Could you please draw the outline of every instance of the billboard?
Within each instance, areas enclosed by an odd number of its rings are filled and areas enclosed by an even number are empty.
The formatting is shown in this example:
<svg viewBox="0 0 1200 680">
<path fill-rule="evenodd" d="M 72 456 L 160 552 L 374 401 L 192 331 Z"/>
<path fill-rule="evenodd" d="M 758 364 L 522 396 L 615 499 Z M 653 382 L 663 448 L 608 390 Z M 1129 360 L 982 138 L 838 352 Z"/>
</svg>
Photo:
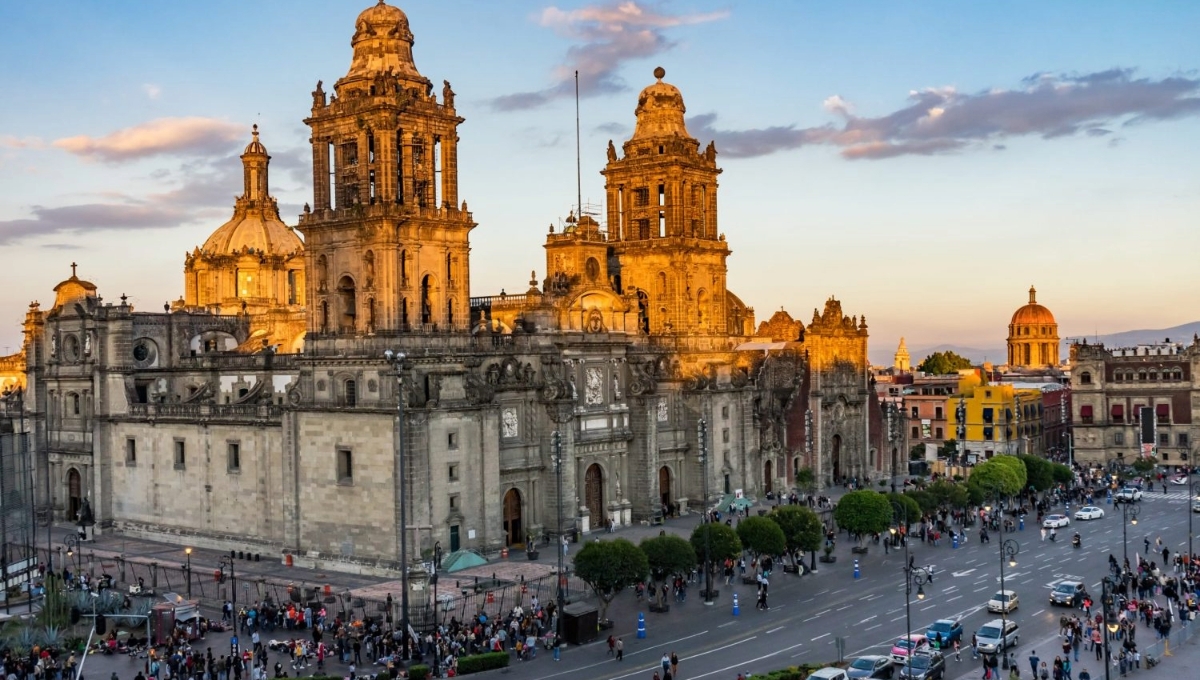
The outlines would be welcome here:
<svg viewBox="0 0 1200 680">
<path fill-rule="evenodd" d="M 1156 424 L 1156 420 L 1153 408 L 1148 406 L 1144 406 L 1139 408 L 1139 414 L 1140 434 L 1139 438 L 1141 457 L 1147 457 L 1154 456 L 1157 439 Z"/>
</svg>

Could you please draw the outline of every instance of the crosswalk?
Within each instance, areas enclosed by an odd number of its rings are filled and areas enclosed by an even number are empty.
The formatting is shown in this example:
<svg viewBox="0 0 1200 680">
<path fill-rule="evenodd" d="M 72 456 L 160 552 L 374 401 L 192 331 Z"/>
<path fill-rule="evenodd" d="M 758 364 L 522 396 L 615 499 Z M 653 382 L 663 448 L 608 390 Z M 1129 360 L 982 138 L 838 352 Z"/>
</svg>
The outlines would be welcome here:
<svg viewBox="0 0 1200 680">
<path fill-rule="evenodd" d="M 1142 500 L 1144 501 L 1148 500 L 1153 501 L 1159 500 L 1180 501 L 1184 501 L 1188 500 L 1188 494 L 1185 490 L 1180 492 L 1168 492 L 1167 494 L 1157 493 L 1152 493 L 1148 492 L 1143 495 Z"/>
</svg>

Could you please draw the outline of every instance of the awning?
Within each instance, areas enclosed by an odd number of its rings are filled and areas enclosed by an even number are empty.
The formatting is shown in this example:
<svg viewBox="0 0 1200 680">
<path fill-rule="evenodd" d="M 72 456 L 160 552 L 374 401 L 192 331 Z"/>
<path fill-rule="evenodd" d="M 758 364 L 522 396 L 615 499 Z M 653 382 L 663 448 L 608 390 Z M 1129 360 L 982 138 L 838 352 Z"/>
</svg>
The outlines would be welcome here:
<svg viewBox="0 0 1200 680">
<path fill-rule="evenodd" d="M 471 550 L 458 550 L 450 553 L 443 558 L 442 567 L 447 573 L 451 573 L 478 566 L 488 563 L 487 559 L 475 551 Z"/>
<path fill-rule="evenodd" d="M 1156 404 L 1156 415 L 1160 417 L 1168 417 L 1170 413 L 1170 404 Z"/>
<path fill-rule="evenodd" d="M 1080 412 L 1081 417 L 1088 418 L 1093 417 L 1093 407 L 1090 405 L 1082 405 Z"/>
<path fill-rule="evenodd" d="M 1124 415 L 1123 412 L 1123 404 L 1113 404 L 1111 412 L 1113 419 L 1122 419 Z"/>
</svg>

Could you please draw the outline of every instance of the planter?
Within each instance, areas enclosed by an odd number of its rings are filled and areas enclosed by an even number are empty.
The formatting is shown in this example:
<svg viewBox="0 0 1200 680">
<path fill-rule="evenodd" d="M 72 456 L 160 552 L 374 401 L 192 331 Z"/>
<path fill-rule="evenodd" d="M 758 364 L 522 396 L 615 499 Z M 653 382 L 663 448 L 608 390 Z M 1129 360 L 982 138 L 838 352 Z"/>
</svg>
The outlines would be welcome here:
<svg viewBox="0 0 1200 680">
<path fill-rule="evenodd" d="M 527 559 L 530 561 L 534 561 L 538 559 L 539 555 L 539 551 L 533 550 L 535 551 L 527 551 Z"/>
<path fill-rule="evenodd" d="M 796 574 L 800 574 L 800 569 L 799 565 L 784 565 L 783 569 L 785 573 Z"/>
<path fill-rule="evenodd" d="M 748 576 L 742 576 L 741 579 L 743 585 L 757 585 L 758 582 L 756 577 Z"/>
<path fill-rule="evenodd" d="M 613 628 L 614 624 L 612 620 L 606 619 L 598 623 L 598 628 L 601 630 L 609 630 Z"/>
<path fill-rule="evenodd" d="M 836 563 L 837 557 L 833 555 L 825 555 L 818 558 L 819 562 L 826 563 Z"/>
<path fill-rule="evenodd" d="M 665 613 L 669 612 L 670 608 L 669 604 L 658 605 L 653 603 L 649 605 L 649 610 L 653 613 Z"/>
<path fill-rule="evenodd" d="M 852 554 L 859 554 L 863 555 L 868 554 L 868 546 L 856 546 L 851 549 Z"/>
</svg>

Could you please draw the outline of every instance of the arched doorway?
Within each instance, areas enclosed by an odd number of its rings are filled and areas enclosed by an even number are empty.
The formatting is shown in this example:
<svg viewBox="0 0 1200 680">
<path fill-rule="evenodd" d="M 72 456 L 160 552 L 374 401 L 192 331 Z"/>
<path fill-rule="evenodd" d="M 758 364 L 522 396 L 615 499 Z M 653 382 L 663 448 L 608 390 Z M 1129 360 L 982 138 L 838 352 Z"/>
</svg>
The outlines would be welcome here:
<svg viewBox="0 0 1200 680">
<path fill-rule="evenodd" d="M 420 319 L 422 324 L 429 324 L 433 322 L 433 303 L 432 299 L 433 289 L 433 283 L 431 275 L 427 275 L 422 278 L 420 288 Z"/>
<path fill-rule="evenodd" d="M 341 314 L 339 328 L 341 332 L 353 332 L 357 329 L 356 318 L 357 313 L 356 288 L 354 280 L 348 275 L 340 278 L 338 285 L 338 293 L 341 300 Z"/>
<path fill-rule="evenodd" d="M 659 494 L 664 516 L 672 514 L 671 479 L 671 472 L 668 466 L 662 466 L 659 471 Z"/>
<path fill-rule="evenodd" d="M 584 484 L 585 490 L 585 504 L 591 516 L 591 526 L 596 527 L 606 526 L 607 522 L 607 517 L 604 510 L 603 470 L 598 464 L 594 463 L 586 469 Z"/>
<path fill-rule="evenodd" d="M 764 490 L 767 494 L 773 492 L 773 463 L 770 459 L 764 462 Z"/>
<path fill-rule="evenodd" d="M 520 493 L 516 488 L 512 488 L 505 494 L 503 503 L 504 521 L 504 527 L 506 534 L 506 545 L 512 545 L 525 540 L 522 527 L 522 502 Z"/>
<path fill-rule="evenodd" d="M 77 469 L 71 468 L 68 472 L 67 482 L 68 484 L 68 512 L 67 519 L 73 522 L 77 521 L 83 498 L 81 476 Z"/>
<path fill-rule="evenodd" d="M 831 465 L 833 480 L 835 484 L 840 482 L 842 475 L 841 454 L 842 440 L 840 434 L 836 434 L 832 436 L 831 445 Z"/>
</svg>

